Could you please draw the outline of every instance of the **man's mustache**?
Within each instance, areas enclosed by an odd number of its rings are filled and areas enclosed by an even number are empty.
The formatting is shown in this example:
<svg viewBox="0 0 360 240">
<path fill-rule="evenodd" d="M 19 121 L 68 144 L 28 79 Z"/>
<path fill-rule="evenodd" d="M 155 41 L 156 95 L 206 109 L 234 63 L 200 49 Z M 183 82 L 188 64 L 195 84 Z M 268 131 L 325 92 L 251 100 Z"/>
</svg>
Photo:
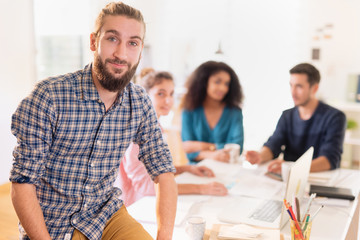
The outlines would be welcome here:
<svg viewBox="0 0 360 240">
<path fill-rule="evenodd" d="M 124 64 L 128 65 L 127 61 L 118 59 L 107 59 L 106 62 L 116 64 Z"/>
</svg>

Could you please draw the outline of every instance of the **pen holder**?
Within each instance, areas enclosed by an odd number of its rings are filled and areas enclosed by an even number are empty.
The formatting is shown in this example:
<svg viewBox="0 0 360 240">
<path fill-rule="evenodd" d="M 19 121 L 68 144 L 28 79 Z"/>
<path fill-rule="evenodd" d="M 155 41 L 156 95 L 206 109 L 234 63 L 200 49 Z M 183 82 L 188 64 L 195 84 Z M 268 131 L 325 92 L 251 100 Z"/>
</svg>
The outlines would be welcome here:
<svg viewBox="0 0 360 240">
<path fill-rule="evenodd" d="M 290 219 L 291 236 L 291 240 L 309 240 L 312 226 L 312 221 L 304 222 L 299 222 L 291 220 Z M 300 233 L 299 231 L 299 227 L 300 227 L 303 238 L 302 238 Z M 297 223 L 299 224 L 296 224 Z"/>
</svg>

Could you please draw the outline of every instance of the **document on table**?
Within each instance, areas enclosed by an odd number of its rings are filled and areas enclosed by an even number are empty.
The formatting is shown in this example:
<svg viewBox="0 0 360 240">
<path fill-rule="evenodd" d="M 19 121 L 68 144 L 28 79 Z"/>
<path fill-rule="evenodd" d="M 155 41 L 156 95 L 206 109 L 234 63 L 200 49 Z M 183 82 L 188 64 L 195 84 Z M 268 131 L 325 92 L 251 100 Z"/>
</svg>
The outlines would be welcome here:
<svg viewBox="0 0 360 240">
<path fill-rule="evenodd" d="M 240 195 L 253 197 L 260 198 L 270 198 L 281 191 L 285 186 L 284 182 L 277 181 L 265 176 L 263 170 L 257 170 L 243 169 L 240 165 L 232 164 L 225 163 L 209 159 L 204 159 L 206 160 L 201 161 L 198 165 L 207 167 L 213 170 L 215 177 L 210 178 L 197 176 L 187 172 L 185 172 L 176 177 L 175 179 L 178 184 L 205 184 L 210 183 L 216 181 L 224 184 L 228 188 L 231 195 Z"/>
<path fill-rule="evenodd" d="M 181 184 L 205 184 L 210 183 L 215 181 L 219 182 L 224 183 L 224 180 L 218 177 L 202 177 L 192 174 L 188 172 L 185 172 L 175 177 L 175 179 L 176 183 Z"/>
<path fill-rule="evenodd" d="M 155 210 L 156 198 L 155 196 L 147 196 L 142 198 L 127 208 L 128 211 L 131 216 L 140 222 L 147 223 L 155 223 L 156 225 L 156 214 Z M 175 223 L 176 226 L 180 226 L 182 224 L 186 217 L 193 203 L 187 202 L 179 202 L 178 200 L 177 206 L 177 210 L 176 214 Z"/>
<path fill-rule="evenodd" d="M 222 178 L 220 179 L 232 177 L 236 176 L 241 168 L 242 167 L 238 164 L 231 164 L 218 161 L 211 159 L 205 159 L 196 165 L 201 166 L 205 166 L 211 169 L 214 173 L 217 178 Z"/>
<path fill-rule="evenodd" d="M 241 177 L 240 176 L 234 185 L 230 190 L 229 193 L 233 195 L 240 195 L 253 197 L 260 198 L 270 198 L 282 191 L 285 186 L 283 182 L 276 181 L 267 177 L 249 174 L 246 174 Z"/>
</svg>

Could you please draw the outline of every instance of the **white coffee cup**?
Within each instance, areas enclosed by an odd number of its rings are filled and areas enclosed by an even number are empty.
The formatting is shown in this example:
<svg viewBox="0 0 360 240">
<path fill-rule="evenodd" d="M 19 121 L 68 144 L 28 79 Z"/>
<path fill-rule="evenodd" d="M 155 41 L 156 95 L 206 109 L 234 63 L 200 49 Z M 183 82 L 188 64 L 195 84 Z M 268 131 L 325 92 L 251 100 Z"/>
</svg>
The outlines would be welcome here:
<svg viewBox="0 0 360 240">
<path fill-rule="evenodd" d="M 204 235 L 206 226 L 206 222 L 205 219 L 199 216 L 190 216 L 187 220 L 185 230 L 190 240 L 202 240 Z"/>
<path fill-rule="evenodd" d="M 291 161 L 284 161 L 283 163 L 282 161 L 281 168 L 281 172 L 282 180 L 285 182 L 287 182 L 289 177 L 290 170 L 292 166 L 295 163 Z"/>
<path fill-rule="evenodd" d="M 240 155 L 240 150 L 241 148 L 239 144 L 233 143 L 227 143 L 229 144 L 225 144 L 224 149 L 229 149 L 230 159 L 229 163 L 237 163 Z"/>
</svg>

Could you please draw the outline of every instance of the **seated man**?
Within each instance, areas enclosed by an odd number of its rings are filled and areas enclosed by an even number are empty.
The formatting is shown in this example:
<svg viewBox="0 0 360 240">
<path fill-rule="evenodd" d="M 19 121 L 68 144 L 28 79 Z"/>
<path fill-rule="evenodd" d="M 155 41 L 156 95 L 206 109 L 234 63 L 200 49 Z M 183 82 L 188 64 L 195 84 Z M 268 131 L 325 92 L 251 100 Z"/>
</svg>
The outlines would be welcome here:
<svg viewBox="0 0 360 240">
<path fill-rule="evenodd" d="M 320 80 L 320 73 L 312 64 L 303 63 L 297 65 L 290 70 L 290 84 L 291 92 L 295 107 L 284 111 L 278 122 L 277 126 L 274 133 L 263 146 L 260 152 L 252 151 L 248 151 L 245 155 L 246 159 L 252 164 L 265 162 L 279 157 L 279 154 L 283 152 L 285 160 L 277 159 L 271 162 L 268 167 L 268 171 L 277 173 L 281 173 L 281 164 L 284 160 L 289 161 L 296 161 L 309 147 L 314 146 L 314 151 L 313 160 L 311 166 L 311 172 L 323 171 L 338 168 L 340 165 L 341 156 L 343 148 L 343 143 L 346 126 L 346 118 L 344 113 L 318 100 L 315 95 L 318 89 Z"/>
</svg>

